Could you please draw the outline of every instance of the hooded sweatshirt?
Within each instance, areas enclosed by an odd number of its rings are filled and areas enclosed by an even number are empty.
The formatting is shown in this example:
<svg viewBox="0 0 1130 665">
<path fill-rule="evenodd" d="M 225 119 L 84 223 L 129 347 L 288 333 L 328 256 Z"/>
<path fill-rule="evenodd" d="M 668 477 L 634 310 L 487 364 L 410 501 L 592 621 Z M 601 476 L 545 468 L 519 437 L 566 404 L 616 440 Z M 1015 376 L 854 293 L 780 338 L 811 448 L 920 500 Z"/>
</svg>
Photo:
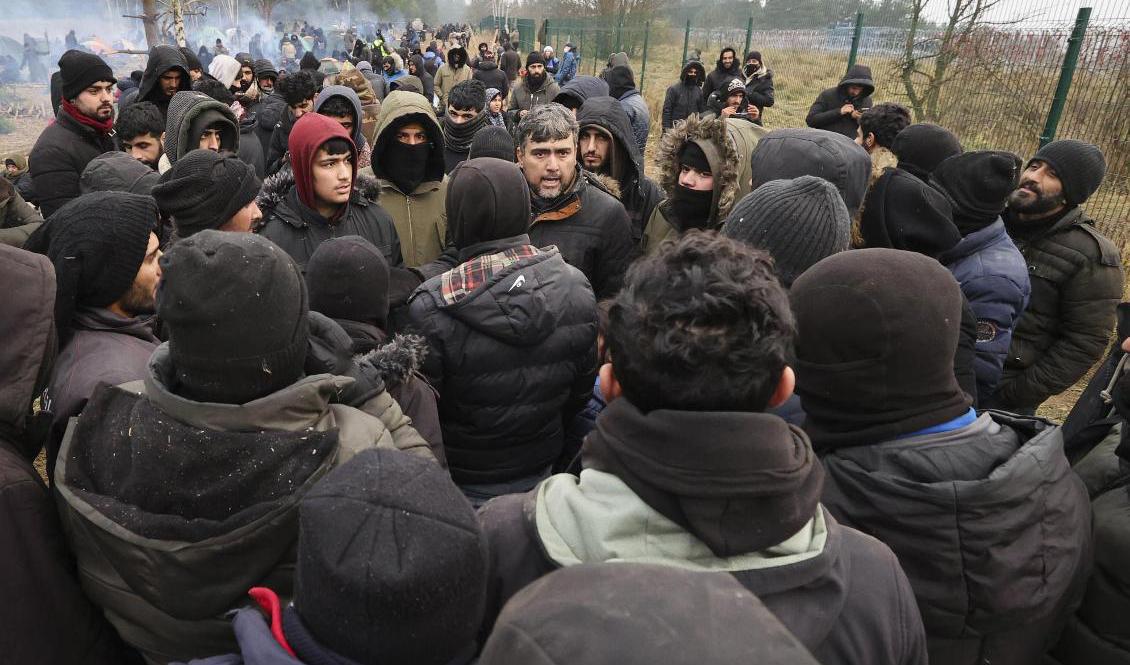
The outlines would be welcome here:
<svg viewBox="0 0 1130 665">
<path fill-rule="evenodd" d="M 509 89 L 510 83 L 505 73 L 498 66 L 495 60 L 491 59 L 480 59 L 476 66 L 473 78 L 482 82 L 488 89 L 493 88 L 501 92 L 505 100 L 509 94 Z"/>
<path fill-rule="evenodd" d="M 369 166 L 371 158 L 371 148 L 364 137 L 362 124 L 363 118 L 361 100 L 353 89 L 343 85 L 333 85 L 322 89 L 314 103 L 314 110 L 319 113 L 323 105 L 332 97 L 343 97 L 349 101 L 353 109 L 354 125 L 351 137 L 358 151 L 358 156 L 355 167 L 359 169 Z"/>
<path fill-rule="evenodd" d="M 159 80 L 162 74 L 176 68 L 181 73 L 178 91 L 188 91 L 192 89 L 191 82 L 186 62 L 182 54 L 176 46 L 159 45 L 151 48 L 141 82 L 136 95 L 131 95 L 127 101 L 123 101 L 121 105 L 125 106 L 135 101 L 149 101 L 155 103 L 163 115 L 167 115 L 171 99 L 164 94 Z"/>
<path fill-rule="evenodd" d="M 847 72 L 836 87 L 826 89 L 820 93 L 807 114 L 806 122 L 809 127 L 836 132 L 854 140 L 857 133 L 858 121 L 849 115 L 842 114 L 840 110 L 845 104 L 851 104 L 858 111 L 872 107 L 871 95 L 875 89 L 870 67 L 863 65 L 854 65 Z M 858 85 L 862 87 L 861 93 L 855 97 L 848 96 L 847 88 L 852 85 Z"/>
<path fill-rule="evenodd" d="M 561 452 L 564 439 L 563 425 L 586 403 L 595 372 L 596 311 L 593 293 L 582 273 L 565 263 L 556 248 L 535 249 L 525 231 L 531 209 L 524 177 L 515 164 L 488 157 L 466 161 L 454 170 L 446 203 L 452 241 L 459 252 L 460 266 L 426 281 L 409 299 L 409 326 L 427 338 L 429 350 L 422 371 L 441 394 L 440 417 L 449 466 L 457 484 L 503 483 L 546 472 Z"/>
<path fill-rule="evenodd" d="M 552 101 L 562 104 L 572 109 L 579 109 L 589 97 L 609 96 L 609 87 L 607 82 L 599 77 L 591 76 L 577 76 L 563 85 Z"/>
<path fill-rule="evenodd" d="M 473 72 L 468 63 L 466 50 L 461 47 L 451 48 L 448 54 L 448 61 L 438 69 L 434 77 L 434 92 L 438 100 L 438 108 L 446 109 L 448 96 L 454 86 L 458 83 L 472 78 Z M 461 58 L 461 65 L 457 68 L 452 61 L 457 58 Z"/>
<path fill-rule="evenodd" d="M 672 233 L 681 233 L 689 228 L 717 229 L 721 225 L 736 202 L 750 191 L 750 157 L 766 133 L 764 129 L 746 121 L 729 121 L 723 118 L 701 119 L 692 115 L 681 125 L 663 134 L 656 159 L 661 168 L 659 183 L 667 199 L 654 209 L 646 225 L 642 245 L 645 252 L 653 253 L 662 241 Z M 670 200 L 675 196 L 679 173 L 679 155 L 688 142 L 696 144 L 706 156 L 714 179 L 714 187 L 710 213 L 706 220 L 677 220 L 671 212 Z"/>
<path fill-rule="evenodd" d="M 716 67 L 707 75 L 705 83 L 703 87 L 703 99 L 709 98 L 710 94 L 717 90 L 724 90 L 728 82 L 734 78 L 740 78 L 742 75 L 741 71 L 742 63 L 739 59 L 736 50 L 731 47 L 726 47 L 720 53 L 719 57 L 716 62 Z M 722 53 L 731 52 L 734 58 L 731 68 L 724 68 L 722 62 Z"/>
<path fill-rule="evenodd" d="M 221 124 L 221 151 L 236 153 L 239 147 L 239 125 L 230 107 L 202 93 L 193 91 L 183 91 L 177 93 L 169 107 L 165 136 L 165 152 L 160 161 L 158 170 L 163 174 L 184 155 L 199 147 L 199 139 L 205 129 L 214 124 Z"/>
<path fill-rule="evenodd" d="M 790 128 L 770 131 L 761 138 L 751 158 L 752 189 L 756 189 L 770 180 L 795 178 L 804 175 L 813 175 L 829 181 L 838 189 L 850 214 L 854 216 L 860 207 L 867 192 L 871 163 L 867 152 L 852 140 L 828 132 L 802 128 Z"/>
<path fill-rule="evenodd" d="M 604 174 L 616 180 L 620 200 L 628 213 L 632 228 L 633 240 L 637 245 L 642 238 L 644 226 L 663 197 L 662 191 L 656 183 L 644 175 L 644 166 L 642 153 L 638 149 L 630 122 L 621 102 L 612 97 L 592 97 L 586 101 L 577 114 L 577 121 L 582 132 L 587 128 L 595 128 L 612 138 L 613 148 L 612 153 L 606 161 Z"/>
<path fill-rule="evenodd" d="M 662 129 L 666 131 L 672 127 L 676 121 L 683 120 L 691 115 L 703 113 L 706 109 L 705 98 L 702 93 L 702 85 L 705 78 L 705 70 L 700 62 L 693 60 L 686 63 L 681 70 L 679 81 L 668 87 L 665 95 L 662 113 Z M 693 70 L 697 76 L 693 82 L 688 82 L 687 75 Z"/>
<path fill-rule="evenodd" d="M 644 154 L 650 127 L 650 113 L 646 102 L 636 87 L 632 70 L 627 65 L 617 65 L 608 72 L 606 79 L 609 84 L 609 95 L 619 100 L 631 124 L 635 142 L 639 152 Z"/>
<path fill-rule="evenodd" d="M 434 76 L 426 69 L 423 57 L 418 54 L 410 56 L 409 60 L 414 64 L 414 72 L 409 72 L 420 80 L 422 85 L 422 93 L 429 102 L 433 101 L 434 91 Z"/>
<path fill-rule="evenodd" d="M 411 92 L 393 91 L 383 101 L 373 149 L 373 164 L 369 171 L 377 178 L 382 196 L 382 206 L 392 218 L 402 245 L 406 265 L 412 267 L 423 265 L 439 257 L 446 245 L 447 219 L 445 207 L 446 185 L 443 132 L 430 104 L 421 96 Z M 403 152 L 425 152 L 419 183 L 410 191 L 406 191 L 393 179 L 394 174 L 404 184 L 406 174 L 397 174 L 395 170 L 404 163 Z M 421 123 L 432 140 L 422 148 L 409 148 L 396 141 L 395 131 L 409 121 Z M 418 154 L 410 159 L 420 159 Z"/>
</svg>

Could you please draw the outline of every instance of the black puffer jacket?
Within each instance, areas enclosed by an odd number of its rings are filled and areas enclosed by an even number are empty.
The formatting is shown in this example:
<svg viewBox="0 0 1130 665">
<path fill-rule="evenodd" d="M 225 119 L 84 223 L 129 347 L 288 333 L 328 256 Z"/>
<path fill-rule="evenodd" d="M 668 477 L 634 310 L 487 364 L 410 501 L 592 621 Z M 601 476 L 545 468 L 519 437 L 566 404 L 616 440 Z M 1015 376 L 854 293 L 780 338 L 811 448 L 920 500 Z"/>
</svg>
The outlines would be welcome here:
<svg viewBox="0 0 1130 665">
<path fill-rule="evenodd" d="M 509 80 L 504 72 L 500 69 L 495 61 L 491 60 L 480 60 L 476 66 L 472 78 L 482 82 L 486 88 L 493 88 L 497 89 L 502 93 L 503 99 L 509 99 Z M 446 109 L 441 110 L 446 114 Z"/>
<path fill-rule="evenodd" d="M 702 91 L 704 98 L 708 98 L 711 93 L 719 89 L 724 90 L 728 82 L 733 79 L 741 77 L 741 62 L 737 57 L 737 52 L 732 48 L 726 47 L 722 52 L 731 51 L 735 57 L 732 66 L 728 69 L 723 67 L 721 57 L 718 58 L 715 69 L 708 74 Z"/>
<path fill-rule="evenodd" d="M 764 125 L 764 109 L 773 106 L 775 102 L 775 95 L 773 79 L 773 72 L 762 64 L 761 68 L 746 77 L 745 82 L 746 98 L 749 105 L 755 106 L 758 110 L 758 117 L 754 122 L 760 125 Z M 751 53 L 746 55 L 746 61 L 750 60 Z"/>
<path fill-rule="evenodd" d="M 625 271 L 639 253 L 638 246 L 632 242 L 632 226 L 624 207 L 593 175 L 581 170 L 578 165 L 577 176 L 571 189 L 551 202 L 534 198 L 533 221 L 528 232 L 533 244 L 538 247 L 557 246 L 566 262 L 582 271 L 589 281 L 598 300 L 614 295 L 619 289 Z"/>
<path fill-rule="evenodd" d="M 993 401 L 995 407 L 1012 410 L 1036 407 L 1050 396 L 1058 394 L 1077 382 L 1103 354 L 1115 321 L 1115 308 L 1122 296 L 1123 274 L 1118 248 L 1096 230 L 1093 221 L 1077 206 L 1045 230 L 1031 235 L 1024 225 L 1006 216 L 1006 227 L 1028 264 L 1031 289 L 1028 306 L 1015 325 L 1010 347 Z"/>
<path fill-rule="evenodd" d="M 658 185 L 644 174 L 643 158 L 637 147 L 629 119 L 620 102 L 612 97 L 592 97 L 585 102 L 577 114 L 577 120 L 582 131 L 587 127 L 596 127 L 608 133 L 613 137 L 616 153 L 612 158 L 612 163 L 619 173 L 604 174 L 614 177 L 618 186 L 620 200 L 628 214 L 631 225 L 633 242 L 638 246 L 642 237 L 644 228 L 656 206 L 664 197 Z"/>
<path fill-rule="evenodd" d="M 854 65 L 845 75 L 837 86 L 823 90 L 809 109 L 805 123 L 810 127 L 836 132 L 854 140 L 857 133 L 858 121 L 848 115 L 841 114 L 840 110 L 844 104 L 851 103 L 858 111 L 872 106 L 871 95 L 875 88 L 870 68 L 864 65 Z M 863 91 L 856 97 L 850 97 L 845 89 L 851 85 L 860 85 Z"/>
<path fill-rule="evenodd" d="M 705 100 L 702 91 L 702 83 L 705 78 L 705 69 L 699 61 L 690 61 L 684 65 L 680 75 L 680 80 L 667 88 L 662 111 L 662 130 L 670 129 L 676 121 L 682 120 L 693 114 L 698 114 L 706 111 Z M 695 83 L 690 85 L 686 83 L 687 73 L 692 69 L 696 70 L 698 75 Z"/>
<path fill-rule="evenodd" d="M 291 166 L 287 166 L 266 180 L 257 201 L 264 215 L 257 232 L 280 246 L 303 268 L 318 245 L 330 238 L 355 235 L 363 237 L 380 250 L 390 267 L 404 267 L 399 238 L 391 218 L 379 204 L 380 187 L 374 178 L 359 175 L 347 209 L 338 222 L 331 224 L 299 201 Z"/>
<path fill-rule="evenodd" d="M 443 294 L 446 273 L 428 280 L 415 292 L 409 303 L 410 327 L 427 337 L 429 349 L 422 371 L 440 393 L 440 416 L 448 464 L 455 482 L 473 484 L 503 482 L 545 471 L 560 455 L 564 440 L 564 424 L 588 401 L 596 369 L 596 311 L 593 293 L 582 273 L 564 262 L 558 250 L 550 248 L 506 267 L 453 303 Z M 528 235 L 466 247 L 460 255 L 462 261 L 530 244 Z"/>
<path fill-rule="evenodd" d="M 834 450 L 822 458 L 826 475 L 822 502 L 838 520 L 882 540 L 895 552 L 914 589 L 926 630 L 931 665 L 1026 665 L 1038 662 L 1081 597 L 1090 562 L 1090 511 L 1085 487 L 1066 462 L 1060 429 L 1038 419 L 990 412 L 956 430 Z"/>
<path fill-rule="evenodd" d="M 72 199 L 80 195 L 80 178 L 88 163 L 99 155 L 116 149 L 112 136 L 100 134 L 92 128 L 81 124 L 64 111 L 60 110 L 54 123 L 43 130 L 31 151 L 29 158 L 30 170 L 38 194 L 41 214 L 46 218 Z"/>
<path fill-rule="evenodd" d="M 274 130 L 288 111 L 288 107 L 284 98 L 279 93 L 273 93 L 263 98 L 256 111 L 257 123 L 255 132 L 261 144 L 265 163 L 269 155 L 272 135 Z"/>
</svg>

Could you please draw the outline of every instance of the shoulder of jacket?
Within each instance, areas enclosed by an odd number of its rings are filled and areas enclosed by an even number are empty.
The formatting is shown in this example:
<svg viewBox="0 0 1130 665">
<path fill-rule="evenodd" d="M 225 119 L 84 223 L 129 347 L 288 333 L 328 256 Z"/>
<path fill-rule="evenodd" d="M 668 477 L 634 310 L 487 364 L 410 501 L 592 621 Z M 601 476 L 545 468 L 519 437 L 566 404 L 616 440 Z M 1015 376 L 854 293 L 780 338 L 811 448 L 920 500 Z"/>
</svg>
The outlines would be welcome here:
<svg viewBox="0 0 1130 665">
<path fill-rule="evenodd" d="M 1098 231 L 1098 230 L 1089 219 L 1076 225 L 1094 244 L 1093 248 L 1097 248 L 1098 254 L 1096 258 L 1101 265 L 1112 267 L 1121 267 L 1120 253 L 1112 241 Z"/>
<path fill-rule="evenodd" d="M 1106 267 L 1121 267 L 1120 255 L 1114 244 L 1097 230 L 1089 219 L 1081 218 L 1058 231 L 1046 236 L 1037 245 L 1029 247 L 1055 255 L 1062 255 L 1064 250 L 1079 255 L 1088 262 L 1097 263 Z M 1058 253 L 1056 247 L 1062 248 Z"/>
</svg>

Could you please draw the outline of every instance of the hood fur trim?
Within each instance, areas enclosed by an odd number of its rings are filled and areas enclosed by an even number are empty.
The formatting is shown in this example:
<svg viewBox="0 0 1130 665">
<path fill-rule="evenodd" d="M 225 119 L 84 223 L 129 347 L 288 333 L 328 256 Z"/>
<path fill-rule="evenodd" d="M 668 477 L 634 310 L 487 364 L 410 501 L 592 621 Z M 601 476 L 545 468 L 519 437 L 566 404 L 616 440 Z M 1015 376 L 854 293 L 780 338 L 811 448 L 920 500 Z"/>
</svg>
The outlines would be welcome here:
<svg viewBox="0 0 1130 665">
<path fill-rule="evenodd" d="M 729 213 L 735 203 L 738 189 L 739 152 L 726 127 L 727 120 L 720 118 L 702 119 L 693 115 L 684 120 L 676 122 L 673 128 L 662 135 L 656 159 L 659 166 L 659 183 L 667 198 L 671 198 L 677 185 L 678 171 L 678 155 L 688 141 L 706 141 L 718 146 L 723 162 L 718 172 L 713 173 L 716 198 L 716 212 L 713 217 L 717 223 L 721 223 Z"/>
<path fill-rule="evenodd" d="M 384 344 L 364 354 L 357 356 L 358 361 L 371 364 L 381 376 L 388 387 L 396 387 L 406 382 L 408 378 L 419 370 L 427 353 L 427 346 L 422 336 L 409 334 L 397 334 Z"/>
<path fill-rule="evenodd" d="M 590 178 L 597 183 L 610 194 L 620 201 L 622 193 L 621 187 L 619 182 L 610 176 L 602 174 L 586 171 Z"/>
</svg>

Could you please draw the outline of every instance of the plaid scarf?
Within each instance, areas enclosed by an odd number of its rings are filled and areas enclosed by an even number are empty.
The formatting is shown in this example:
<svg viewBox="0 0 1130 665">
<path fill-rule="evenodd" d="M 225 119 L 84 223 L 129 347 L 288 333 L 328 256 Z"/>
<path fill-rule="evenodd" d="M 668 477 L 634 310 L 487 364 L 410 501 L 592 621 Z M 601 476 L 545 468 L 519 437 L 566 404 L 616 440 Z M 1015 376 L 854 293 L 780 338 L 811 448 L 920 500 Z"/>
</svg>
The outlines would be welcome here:
<svg viewBox="0 0 1130 665">
<path fill-rule="evenodd" d="M 538 249 L 531 245 L 516 246 L 497 253 L 481 255 L 443 274 L 441 278 L 441 294 L 446 305 L 453 305 L 464 299 L 495 275 L 524 259 L 536 256 L 540 253 Z"/>
</svg>

